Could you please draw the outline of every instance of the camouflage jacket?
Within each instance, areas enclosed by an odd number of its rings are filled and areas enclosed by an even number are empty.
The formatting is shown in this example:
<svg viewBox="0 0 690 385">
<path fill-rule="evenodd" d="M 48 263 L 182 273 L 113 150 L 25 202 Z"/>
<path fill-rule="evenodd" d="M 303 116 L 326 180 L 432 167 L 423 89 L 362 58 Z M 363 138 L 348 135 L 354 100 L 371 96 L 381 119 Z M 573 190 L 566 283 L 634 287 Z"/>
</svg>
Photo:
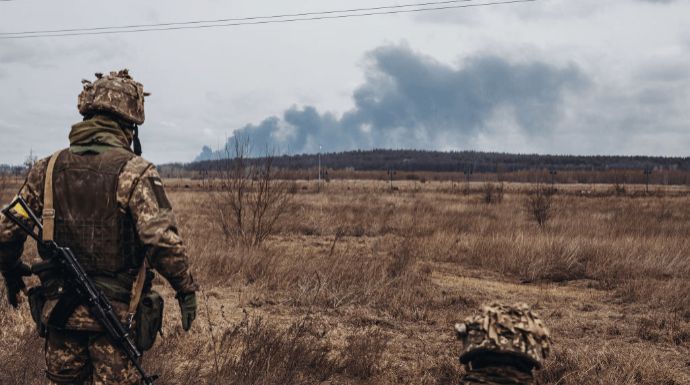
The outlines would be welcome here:
<svg viewBox="0 0 690 385">
<path fill-rule="evenodd" d="M 134 156 L 124 167 L 118 179 L 117 203 L 120 209 L 131 212 L 138 237 L 145 249 L 145 256 L 148 264 L 165 278 L 177 293 L 195 292 L 197 288 L 189 271 L 188 260 L 185 247 L 178 231 L 175 217 L 169 204 L 160 204 L 161 196 L 161 187 L 152 186 L 153 181 L 160 181 L 160 176 L 153 165 L 140 157 Z M 27 237 L 20 229 L 0 214 L 0 270 L 5 271 L 14 266 L 21 257 Z M 49 157 L 37 162 L 31 170 L 18 194 L 25 199 L 31 208 L 40 216 L 43 209 L 43 190 Z M 72 141 L 70 150 L 74 152 L 89 151 L 129 150 L 126 135 L 122 138 L 109 137 L 101 131 L 89 127 L 91 131 L 98 131 L 99 140 L 95 143 L 90 143 L 82 138 L 79 142 Z M 73 329 L 96 330 L 100 329 L 83 306 L 77 309 L 67 323 L 67 328 Z M 129 304 L 114 302 L 114 306 L 124 319 Z M 56 299 L 47 302 L 43 310 L 45 320 L 55 305 Z M 112 130 L 116 122 L 102 119 L 94 125 L 107 125 Z M 76 127 L 85 125 L 81 123 L 73 126 L 73 134 Z"/>
</svg>

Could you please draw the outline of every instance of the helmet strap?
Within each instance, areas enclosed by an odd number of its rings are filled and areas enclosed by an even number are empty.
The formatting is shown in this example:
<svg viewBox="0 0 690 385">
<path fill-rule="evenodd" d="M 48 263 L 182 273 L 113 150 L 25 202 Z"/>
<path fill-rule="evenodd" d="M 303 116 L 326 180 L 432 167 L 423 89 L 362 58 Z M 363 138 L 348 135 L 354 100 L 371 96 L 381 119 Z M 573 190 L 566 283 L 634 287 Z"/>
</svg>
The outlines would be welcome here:
<svg viewBox="0 0 690 385">
<path fill-rule="evenodd" d="M 142 156 L 142 148 L 138 133 L 139 129 L 138 130 L 138 125 L 134 125 L 133 132 L 134 132 L 133 139 L 133 149 L 134 153 L 138 156 Z"/>
</svg>

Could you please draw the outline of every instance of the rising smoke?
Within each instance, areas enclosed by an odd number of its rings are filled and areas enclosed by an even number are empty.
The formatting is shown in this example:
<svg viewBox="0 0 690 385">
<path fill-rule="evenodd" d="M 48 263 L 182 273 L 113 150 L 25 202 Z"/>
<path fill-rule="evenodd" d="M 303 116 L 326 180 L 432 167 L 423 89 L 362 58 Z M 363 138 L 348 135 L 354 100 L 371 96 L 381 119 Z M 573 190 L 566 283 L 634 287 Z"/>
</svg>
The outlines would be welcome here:
<svg viewBox="0 0 690 385">
<path fill-rule="evenodd" d="M 584 87 L 589 81 L 575 65 L 560 67 L 537 61 L 514 62 L 492 55 L 477 56 L 467 59 L 457 68 L 440 63 L 432 58 L 414 52 L 405 46 L 383 46 L 367 54 L 366 80 L 353 94 L 354 108 L 340 116 L 330 113 L 321 113 L 314 106 L 293 107 L 285 111 L 282 117 L 269 117 L 257 125 L 250 124 L 235 131 L 227 143 L 233 143 L 236 136 L 250 139 L 257 154 L 268 147 L 291 153 L 315 153 L 321 145 L 326 152 L 376 148 L 417 149 L 464 149 L 479 135 L 487 131 L 492 117 L 500 110 L 509 110 L 519 130 L 528 135 L 547 133 L 558 119 L 565 93 Z M 226 151 L 214 152 L 210 147 L 205 147 L 196 160 L 205 160 L 223 157 Z"/>
</svg>

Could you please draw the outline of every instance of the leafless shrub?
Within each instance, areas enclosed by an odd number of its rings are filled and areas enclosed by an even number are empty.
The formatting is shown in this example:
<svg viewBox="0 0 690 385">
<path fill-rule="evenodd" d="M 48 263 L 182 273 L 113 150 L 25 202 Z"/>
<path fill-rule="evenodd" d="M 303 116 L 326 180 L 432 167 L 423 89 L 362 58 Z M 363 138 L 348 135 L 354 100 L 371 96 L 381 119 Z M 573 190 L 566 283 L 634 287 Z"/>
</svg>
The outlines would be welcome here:
<svg viewBox="0 0 690 385">
<path fill-rule="evenodd" d="M 416 258 L 412 251 L 410 243 L 413 241 L 409 238 L 407 238 L 403 241 L 403 245 L 394 251 L 392 260 L 387 268 L 388 276 L 392 279 L 402 277 L 405 273 L 411 269 L 415 262 Z"/>
<path fill-rule="evenodd" d="M 250 149 L 250 142 L 246 139 L 236 138 L 232 148 L 227 148 L 226 159 L 221 162 L 219 191 L 215 191 L 215 198 L 218 208 L 218 219 L 226 239 L 240 245 L 251 247 L 259 246 L 273 233 L 278 220 L 290 210 L 294 188 L 293 184 L 281 178 L 280 170 L 274 167 L 275 156 L 267 150 L 264 157 L 259 159 L 249 159 Z"/>
<path fill-rule="evenodd" d="M 525 206 L 527 211 L 538 224 L 540 226 L 544 226 L 551 217 L 552 215 L 554 190 L 547 187 L 539 186 L 529 193 L 525 202 Z"/>
<path fill-rule="evenodd" d="M 488 182 L 483 185 L 483 202 L 487 204 L 500 203 L 503 201 L 504 193 L 504 184 L 501 182 L 500 184 L 496 185 L 493 183 Z"/>
<path fill-rule="evenodd" d="M 33 154 L 33 150 L 32 149 L 25 159 L 23 165 L 25 169 L 27 174 L 29 173 L 38 160 L 37 156 Z"/>
<path fill-rule="evenodd" d="M 626 186 L 618 182 L 616 182 L 612 187 L 612 193 L 617 196 L 625 196 L 627 193 Z"/>
<path fill-rule="evenodd" d="M 532 252 L 533 257 L 523 256 L 522 261 L 517 263 L 519 275 L 524 282 L 546 281 L 549 282 L 563 282 L 580 279 L 587 278 L 587 269 L 589 256 L 586 250 L 573 243 L 563 239 L 548 238 L 539 244 L 539 248 Z"/>
</svg>

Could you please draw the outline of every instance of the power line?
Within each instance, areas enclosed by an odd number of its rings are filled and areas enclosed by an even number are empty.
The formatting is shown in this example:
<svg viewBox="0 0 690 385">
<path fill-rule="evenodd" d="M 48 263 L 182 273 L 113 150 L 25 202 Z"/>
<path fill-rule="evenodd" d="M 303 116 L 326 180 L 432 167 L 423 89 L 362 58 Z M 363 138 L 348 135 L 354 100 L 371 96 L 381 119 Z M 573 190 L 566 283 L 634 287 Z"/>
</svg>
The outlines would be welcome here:
<svg viewBox="0 0 690 385">
<path fill-rule="evenodd" d="M 278 19 L 254 21 L 227 23 L 204 25 L 179 25 L 160 28 L 142 28 L 115 30 L 98 30 L 82 32 L 50 34 L 52 33 L 38 34 L 12 35 L 0 35 L 0 40 L 51 37 L 81 36 L 92 35 L 103 35 L 125 33 L 131 33 L 193 29 L 202 29 L 224 27 L 232 27 L 250 25 L 272 24 L 320 20 L 339 19 L 372 16 L 434 11 L 456 9 L 502 5 L 535 2 L 540 0 L 511 0 L 507 1 L 500 1 L 485 3 L 454 5 L 435 7 L 396 10 L 377 12 L 360 13 L 339 15 L 331 15 L 308 17 L 304 18 Z M 315 14 L 325 14 L 323 13 L 312 13 Z"/>
<path fill-rule="evenodd" d="M 264 19 L 272 19 L 334 14 L 386 10 L 415 7 L 420 7 L 449 4 L 471 2 L 476 0 L 451 0 L 447 1 L 438 1 L 400 5 L 350 9 L 286 14 L 282 14 L 266 16 L 258 16 L 238 18 L 231 18 L 219 19 L 161 23 L 98 27 L 81 28 L 31 31 L 17 32 L 0 32 L 0 36 L 13 35 L 62 33 L 69 32 L 82 32 L 117 29 L 125 29 L 155 27 L 174 26 L 215 23 L 232 22 L 248 21 Z M 0 0 L 1 1 L 15 1 L 13 0 Z"/>
</svg>

